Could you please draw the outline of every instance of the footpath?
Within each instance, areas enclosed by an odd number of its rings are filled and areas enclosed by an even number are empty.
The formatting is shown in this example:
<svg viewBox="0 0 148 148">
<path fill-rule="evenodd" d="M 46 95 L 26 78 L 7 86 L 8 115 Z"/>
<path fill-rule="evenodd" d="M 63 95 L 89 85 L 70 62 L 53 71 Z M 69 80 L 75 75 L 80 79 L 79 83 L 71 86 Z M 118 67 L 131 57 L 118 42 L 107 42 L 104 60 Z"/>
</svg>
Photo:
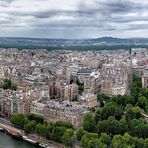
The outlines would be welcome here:
<svg viewBox="0 0 148 148">
<path fill-rule="evenodd" d="M 12 133 L 15 133 L 20 135 L 23 136 L 22 131 L 21 130 L 16 128 L 9 125 L 3 124 L 5 123 L 0 123 L 0 128 L 2 128 Z"/>
</svg>

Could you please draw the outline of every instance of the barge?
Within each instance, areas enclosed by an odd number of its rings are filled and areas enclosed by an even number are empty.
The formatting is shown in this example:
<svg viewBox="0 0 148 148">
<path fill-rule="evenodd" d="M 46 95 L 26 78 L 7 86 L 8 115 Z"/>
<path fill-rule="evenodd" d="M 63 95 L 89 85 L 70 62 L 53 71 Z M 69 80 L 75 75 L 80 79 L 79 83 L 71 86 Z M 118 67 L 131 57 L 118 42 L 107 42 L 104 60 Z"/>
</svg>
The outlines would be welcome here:
<svg viewBox="0 0 148 148">
<path fill-rule="evenodd" d="M 22 138 L 23 140 L 36 145 L 37 143 L 38 145 L 38 142 L 34 140 L 30 139 L 26 136 L 22 136 Z"/>
<path fill-rule="evenodd" d="M 38 145 L 43 148 L 51 148 L 47 145 L 49 144 L 41 143 Z"/>
<path fill-rule="evenodd" d="M 2 128 L 0 128 L 0 131 L 2 132 L 6 131 Z"/>
<path fill-rule="evenodd" d="M 6 130 L 6 133 L 12 137 L 12 138 L 17 139 L 21 139 L 23 137 L 18 133 L 12 132 L 8 130 Z"/>
</svg>

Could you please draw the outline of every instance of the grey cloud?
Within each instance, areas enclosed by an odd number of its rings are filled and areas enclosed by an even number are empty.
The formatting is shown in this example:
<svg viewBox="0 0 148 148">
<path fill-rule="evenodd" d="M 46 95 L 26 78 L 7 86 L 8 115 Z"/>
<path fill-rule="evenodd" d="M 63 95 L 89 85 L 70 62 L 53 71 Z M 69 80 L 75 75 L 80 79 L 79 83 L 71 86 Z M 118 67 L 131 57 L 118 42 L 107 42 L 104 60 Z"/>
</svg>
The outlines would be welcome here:
<svg viewBox="0 0 148 148">
<path fill-rule="evenodd" d="M 48 18 L 61 15 L 70 16 L 82 18 L 84 17 L 88 18 L 92 18 L 97 19 L 101 21 L 109 21 L 119 23 L 121 22 L 122 23 L 130 21 L 138 21 L 147 20 L 148 16 L 144 18 L 140 16 L 140 12 L 141 13 L 148 10 L 148 5 L 144 5 L 139 3 L 135 3 L 125 0 L 113 0 L 115 1 L 107 2 L 109 1 L 103 2 L 96 1 L 95 6 L 94 8 L 89 8 L 89 6 L 85 5 L 79 5 L 79 9 L 75 11 L 59 11 L 53 10 L 55 11 L 48 10 L 40 12 L 35 12 L 31 14 L 29 14 L 37 18 Z M 136 18 L 125 16 L 129 13 L 135 13 L 139 12 L 139 16 L 135 17 Z M 115 17 L 113 16 L 114 14 L 118 16 Z M 99 13 L 99 17 L 97 16 Z M 120 16 L 117 15 L 120 14 Z"/>
<path fill-rule="evenodd" d="M 0 4 L 3 3 L 4 3 L 7 4 L 5 3 L 9 4 L 16 1 L 17 0 L 1 0 Z"/>
<path fill-rule="evenodd" d="M 1 0 L 1 2 L 7 2 L 9 3 L 15 0 Z"/>
<path fill-rule="evenodd" d="M 0 6 L 5 8 L 6 6 L 8 8 L 12 2 L 15 2 L 17 0 L 1 0 L 0 2 Z"/>
<path fill-rule="evenodd" d="M 142 24 L 138 25 L 134 24 L 135 25 L 130 25 L 127 27 L 121 30 L 127 30 L 125 31 L 130 30 L 128 31 L 135 30 L 147 30 L 148 28 L 148 24 Z"/>
<path fill-rule="evenodd" d="M 126 13 L 134 10 L 137 9 L 141 8 L 141 6 L 139 4 L 135 3 L 125 0 L 124 1 L 122 0 L 116 0 L 114 1 L 110 1 L 105 3 L 101 3 L 102 7 L 107 11 L 110 13 L 110 12 L 113 13 Z M 99 6 L 99 3 L 98 4 Z"/>
<path fill-rule="evenodd" d="M 143 29 L 148 29 L 147 25 L 141 23 L 144 22 L 148 22 L 148 16 L 146 15 L 141 15 L 146 12 L 148 13 L 148 5 L 143 3 L 132 2 L 131 0 L 91 0 L 94 2 L 91 6 L 88 4 L 83 0 L 81 0 L 81 2 L 77 4 L 77 9 L 73 10 L 61 9 L 55 9 L 57 8 L 51 9 L 40 9 L 32 10 L 31 8 L 27 11 L 23 11 L 23 9 L 20 11 L 16 10 L 5 12 L 4 13 L 8 15 L 8 19 L 1 21 L 0 19 L 0 27 L 5 27 L 5 28 L 9 27 L 11 28 L 12 27 L 17 29 L 17 27 L 23 28 L 24 27 L 32 29 L 33 28 L 41 30 L 46 29 L 51 31 L 53 29 L 57 34 L 56 30 L 61 29 L 72 34 L 76 30 L 74 29 L 79 30 L 78 35 L 79 37 L 81 34 L 81 30 L 85 31 L 86 29 L 86 36 L 89 36 L 91 30 L 94 30 L 99 33 L 100 32 L 108 33 L 110 36 L 110 32 L 120 32 L 121 30 L 121 37 L 122 35 L 122 31 L 136 30 Z M 2 0 L 0 3 L 1 8 L 2 7 L 8 7 L 7 9 L 11 8 L 11 4 L 16 0 Z M 59 17 L 60 16 L 67 17 L 67 19 L 59 20 L 58 19 L 54 20 L 53 18 Z M 38 1 L 42 1 L 44 4 L 44 1 L 51 1 L 49 0 L 36 0 Z M 136 22 L 141 22 L 139 25 L 133 23 Z M 135 14 L 134 16 L 128 15 L 132 13 Z M 28 9 L 24 5 L 24 10 Z M 68 19 L 68 17 L 72 17 L 74 19 Z M 1 2 L 5 2 L 6 3 L 1 4 Z M 131 23 L 133 24 L 135 25 L 131 25 Z M 88 35 L 88 31 L 89 29 L 89 33 Z M 18 20 L 21 19 L 21 21 Z M 64 34 L 64 32 L 61 33 Z M 29 19 L 26 18 L 31 18 Z M 37 31 L 40 32 L 42 31 Z"/>
<path fill-rule="evenodd" d="M 88 8 L 90 7 L 84 4 L 82 2 L 80 6 L 79 4 L 78 10 L 66 11 L 68 10 L 46 10 L 38 11 L 38 10 L 34 12 L 19 12 L 21 13 L 14 12 L 10 13 L 12 14 L 20 16 L 33 16 L 37 18 L 49 18 L 55 16 L 63 15 L 67 16 L 82 17 L 88 17 L 92 18 L 99 14 L 103 16 L 105 18 L 111 18 L 113 14 L 122 14 L 124 18 L 124 14 L 128 14 L 130 12 L 137 12 L 145 10 L 147 10 L 148 6 L 143 5 L 139 3 L 135 3 L 125 0 L 116 0 L 101 2 L 98 1 L 100 0 L 96 0 L 94 8 Z"/>
</svg>

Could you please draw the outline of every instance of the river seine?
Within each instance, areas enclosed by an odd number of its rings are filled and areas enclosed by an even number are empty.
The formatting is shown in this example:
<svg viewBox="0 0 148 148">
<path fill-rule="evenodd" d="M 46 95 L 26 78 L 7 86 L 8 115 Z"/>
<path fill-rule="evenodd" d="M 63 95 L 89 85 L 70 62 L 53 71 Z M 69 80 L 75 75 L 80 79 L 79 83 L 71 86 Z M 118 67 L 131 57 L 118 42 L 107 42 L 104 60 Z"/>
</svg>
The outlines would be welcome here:
<svg viewBox="0 0 148 148">
<path fill-rule="evenodd" d="M 21 140 L 16 140 L 14 139 L 10 136 L 2 132 L 0 132 L 0 148 L 35 148 L 37 147 L 33 145 Z"/>
</svg>

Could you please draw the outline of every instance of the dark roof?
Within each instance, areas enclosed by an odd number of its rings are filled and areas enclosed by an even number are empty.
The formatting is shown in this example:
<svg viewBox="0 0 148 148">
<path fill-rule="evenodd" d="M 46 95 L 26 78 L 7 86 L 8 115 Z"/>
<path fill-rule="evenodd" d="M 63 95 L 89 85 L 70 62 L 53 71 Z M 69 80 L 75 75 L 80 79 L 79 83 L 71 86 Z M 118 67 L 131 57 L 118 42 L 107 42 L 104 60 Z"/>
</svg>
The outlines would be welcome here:
<svg viewBox="0 0 148 148">
<path fill-rule="evenodd" d="M 77 73 L 79 74 L 84 73 L 89 74 L 95 70 L 91 68 L 81 68 L 83 69 L 79 69 Z"/>
</svg>

